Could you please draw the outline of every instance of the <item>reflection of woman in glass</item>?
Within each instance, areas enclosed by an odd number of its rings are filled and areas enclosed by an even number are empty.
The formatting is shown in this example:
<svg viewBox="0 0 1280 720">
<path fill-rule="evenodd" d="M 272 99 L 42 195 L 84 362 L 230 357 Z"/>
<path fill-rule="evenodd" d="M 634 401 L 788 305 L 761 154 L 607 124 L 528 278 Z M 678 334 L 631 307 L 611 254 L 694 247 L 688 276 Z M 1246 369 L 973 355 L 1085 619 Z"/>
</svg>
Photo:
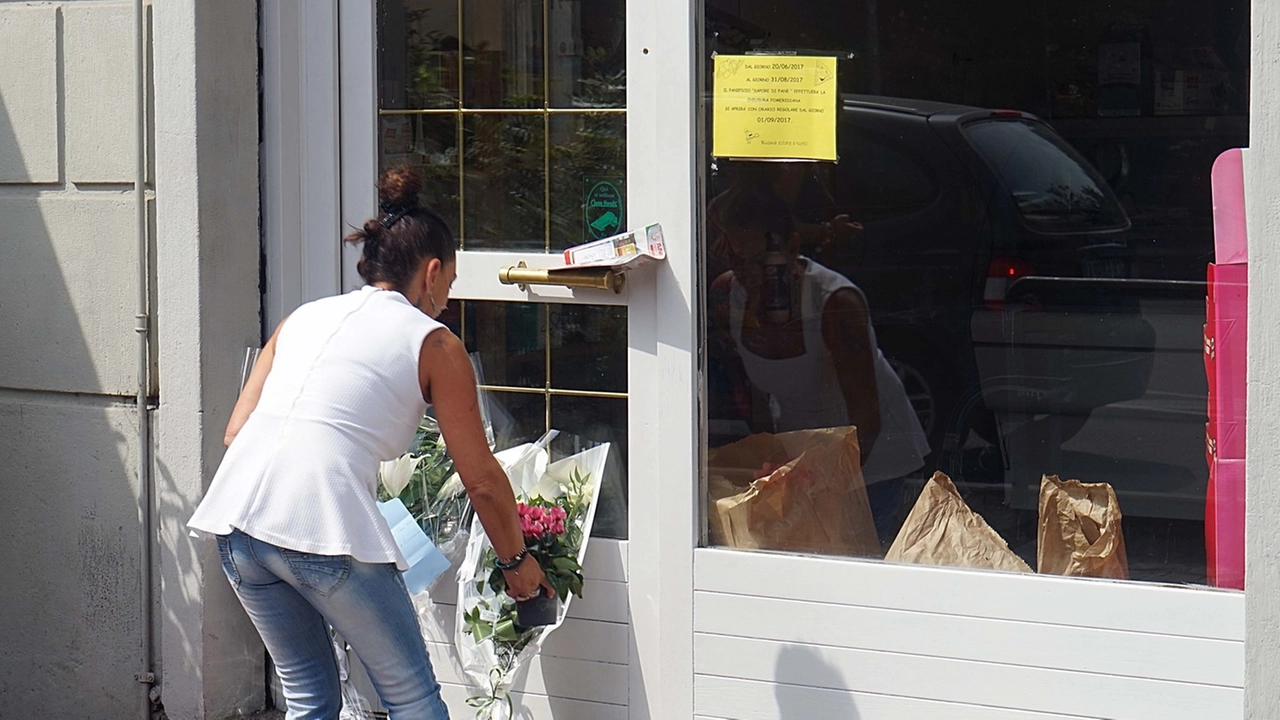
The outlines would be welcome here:
<svg viewBox="0 0 1280 720">
<path fill-rule="evenodd" d="M 834 200 L 818 175 L 818 166 L 812 163 L 796 162 L 753 162 L 736 165 L 736 178 L 730 188 L 712 202 L 710 209 L 710 219 L 713 243 L 722 242 L 726 236 L 722 226 L 725 206 L 734 198 L 746 194 L 767 191 L 785 206 L 785 215 L 791 218 L 803 252 L 809 257 L 819 259 L 828 247 L 854 242 L 862 227 L 859 223 L 851 221 L 847 214 L 839 213 Z M 713 254 L 718 250 L 713 245 Z"/>
<path fill-rule="evenodd" d="M 768 396 L 773 432 L 856 425 L 862 453 L 863 471 L 879 531 L 885 534 L 901 502 L 902 478 L 921 467 L 929 450 L 926 438 L 901 383 L 878 348 L 864 295 L 850 280 L 798 253 L 801 238 L 786 204 L 771 189 L 758 187 L 725 194 L 717 210 L 720 237 L 713 247 L 718 259 L 730 269 L 712 284 L 714 318 L 721 329 L 726 328 L 750 384 Z"/>
</svg>

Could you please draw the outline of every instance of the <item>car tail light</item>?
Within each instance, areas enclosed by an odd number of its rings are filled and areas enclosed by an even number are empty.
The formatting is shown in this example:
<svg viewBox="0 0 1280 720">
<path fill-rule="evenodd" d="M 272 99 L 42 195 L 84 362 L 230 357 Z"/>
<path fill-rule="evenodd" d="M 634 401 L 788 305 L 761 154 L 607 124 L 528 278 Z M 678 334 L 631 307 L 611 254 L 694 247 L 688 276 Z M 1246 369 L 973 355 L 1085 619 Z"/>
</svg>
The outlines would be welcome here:
<svg viewBox="0 0 1280 720">
<path fill-rule="evenodd" d="M 989 263 L 983 298 L 985 304 L 992 309 L 999 309 L 1003 308 L 1007 290 L 1017 279 L 1033 274 L 1032 268 L 1026 263 L 1019 260 L 1008 258 L 993 258 Z"/>
<path fill-rule="evenodd" d="M 1014 110 L 995 110 L 992 117 L 1004 119 L 1020 119 L 1025 116 L 1022 112 Z"/>
</svg>

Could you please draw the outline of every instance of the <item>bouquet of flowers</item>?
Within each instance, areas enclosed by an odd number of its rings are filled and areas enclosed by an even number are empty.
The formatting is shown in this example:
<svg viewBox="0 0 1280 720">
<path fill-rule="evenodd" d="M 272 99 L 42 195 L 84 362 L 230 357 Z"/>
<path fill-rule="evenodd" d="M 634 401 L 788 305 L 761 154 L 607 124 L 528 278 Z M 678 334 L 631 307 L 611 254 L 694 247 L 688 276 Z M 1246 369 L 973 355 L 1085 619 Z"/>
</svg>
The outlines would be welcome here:
<svg viewBox="0 0 1280 720">
<path fill-rule="evenodd" d="M 442 548 L 462 530 L 470 520 L 471 507 L 459 477 L 454 471 L 454 465 L 434 417 L 426 416 L 421 422 L 413 444 L 407 453 L 396 459 L 381 464 L 378 500 L 384 502 L 398 497 L 432 541 Z"/>
<path fill-rule="evenodd" d="M 381 463 L 379 474 L 378 501 L 383 503 L 398 499 L 428 538 L 452 564 L 456 565 L 464 555 L 468 540 L 467 528 L 472 516 L 471 505 L 460 478 L 456 472 L 436 419 L 428 414 L 421 421 L 413 442 L 407 452 L 397 459 Z M 477 390 L 481 418 L 491 450 L 495 445 L 493 428 L 489 418 L 487 396 L 484 390 Z M 477 354 L 472 354 L 472 360 L 478 382 L 484 382 Z"/>
<path fill-rule="evenodd" d="M 609 447 L 606 443 L 556 462 L 549 462 L 545 446 L 550 436 L 538 442 L 500 454 L 518 497 L 522 528 L 529 553 L 538 561 L 557 597 L 542 596 L 519 604 L 506 594 L 505 576 L 496 566 L 496 555 L 478 520 L 473 521 L 467 555 L 458 574 L 459 600 L 456 629 L 456 643 L 463 671 L 481 693 L 467 700 L 481 720 L 505 720 L 515 713 L 509 687 L 522 664 L 536 654 L 546 636 L 562 624 L 572 598 L 583 594 L 582 562 L 589 538 Z"/>
</svg>

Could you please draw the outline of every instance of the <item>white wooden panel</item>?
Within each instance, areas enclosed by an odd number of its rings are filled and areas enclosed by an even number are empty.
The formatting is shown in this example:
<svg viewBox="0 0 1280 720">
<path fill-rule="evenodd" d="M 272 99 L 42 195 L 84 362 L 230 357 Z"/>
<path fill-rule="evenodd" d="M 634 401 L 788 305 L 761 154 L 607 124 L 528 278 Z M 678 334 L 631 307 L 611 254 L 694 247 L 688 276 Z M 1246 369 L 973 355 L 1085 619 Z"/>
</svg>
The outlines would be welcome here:
<svg viewBox="0 0 1280 720">
<path fill-rule="evenodd" d="M 1238 641 L 1244 640 L 1244 594 L 1158 585 L 902 565 L 877 562 L 713 549 L 695 550 L 695 590 L 984 618 Z"/>
<path fill-rule="evenodd" d="M 698 713 L 694 720 L 1039 720 L 1079 720 L 1083 716 L 1040 713 L 968 704 L 948 703 L 876 694 L 858 693 L 719 677 L 698 676 L 695 681 L 695 706 Z"/>
<path fill-rule="evenodd" d="M 545 655 L 625 665 L 628 661 L 629 628 L 626 624 L 577 619 L 572 616 L 574 611 L 571 607 L 569 618 L 545 640 L 541 653 Z M 439 604 L 426 618 L 420 617 L 424 637 L 430 642 L 452 644 L 454 640 L 456 606 Z"/>
<path fill-rule="evenodd" d="M 1244 651 L 1241 642 L 1159 635 L 892 610 L 698 592 L 695 597 L 695 631 L 710 634 L 748 636 L 759 639 L 903 653 L 1135 677 L 1243 687 Z"/>
<path fill-rule="evenodd" d="M 695 634 L 695 668 L 697 674 L 897 696 L 956 703 L 997 704 L 1004 708 L 1096 717 L 1150 718 L 1164 720 L 1241 717 L 1244 695 L 1240 688 L 1180 683 L 870 651 Z M 714 708 L 699 707 L 699 711 L 714 714 Z"/>
<path fill-rule="evenodd" d="M 512 693 L 517 709 L 516 718 L 520 720 L 544 719 L 565 720 L 627 720 L 628 710 L 626 706 L 597 703 L 525 693 Z M 476 711 L 465 703 L 473 693 L 472 689 L 463 686 L 442 683 L 442 696 L 450 710 L 451 717 L 463 719 L 474 717 Z"/>
<path fill-rule="evenodd" d="M 584 576 L 588 581 L 595 580 L 622 582 L 628 582 L 628 541 L 623 541 L 605 538 L 592 538 L 589 542 L 587 552 L 583 562 Z"/>
<path fill-rule="evenodd" d="M 516 692 L 620 705 L 627 704 L 629 670 L 627 665 L 589 661 L 543 655 L 538 655 L 518 675 L 511 689 Z M 463 672 L 454 645 L 427 643 L 438 681 L 466 686 L 468 681 Z"/>
<path fill-rule="evenodd" d="M 563 255 L 508 252 L 467 251 L 459 253 L 457 261 L 458 276 L 450 296 L 457 299 L 590 304 L 595 305 L 627 305 L 628 291 L 625 285 L 620 293 L 605 290 L 573 289 L 555 285 L 531 285 L 522 290 L 517 285 L 502 285 L 497 281 L 500 268 L 516 265 L 523 260 L 529 268 L 552 268 L 564 266 Z M 634 270 L 630 275 L 654 272 L 653 268 Z M 627 282 L 633 279 L 629 276 Z"/>
</svg>

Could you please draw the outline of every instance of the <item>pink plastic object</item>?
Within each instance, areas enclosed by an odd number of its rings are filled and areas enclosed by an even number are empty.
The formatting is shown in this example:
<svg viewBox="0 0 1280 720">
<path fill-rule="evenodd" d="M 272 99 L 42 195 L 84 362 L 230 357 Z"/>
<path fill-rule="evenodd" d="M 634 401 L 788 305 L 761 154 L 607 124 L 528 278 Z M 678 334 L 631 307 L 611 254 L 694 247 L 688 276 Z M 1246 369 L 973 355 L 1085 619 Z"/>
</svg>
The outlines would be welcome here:
<svg viewBox="0 0 1280 720">
<path fill-rule="evenodd" d="M 1243 157 L 1241 149 L 1230 149 L 1221 154 L 1214 163 L 1211 178 L 1214 213 L 1215 243 L 1215 262 L 1220 265 L 1248 263 L 1243 170 Z"/>
<path fill-rule="evenodd" d="M 1244 590 L 1244 564 L 1245 552 L 1244 504 L 1245 459 L 1212 459 L 1210 465 L 1209 482 L 1206 506 L 1206 550 L 1208 582 L 1211 586 Z"/>
<path fill-rule="evenodd" d="M 1246 410 L 1247 333 L 1247 265 L 1222 265 L 1210 264 L 1208 268 L 1207 312 L 1204 342 L 1205 363 L 1209 389 L 1209 437 L 1212 441 L 1211 451 L 1218 457 L 1228 459 L 1243 459 L 1245 455 L 1244 433 Z"/>
<path fill-rule="evenodd" d="M 1209 390 L 1206 453 L 1209 470 L 1205 517 L 1207 572 L 1209 583 L 1218 587 L 1243 589 L 1245 546 L 1245 443 L 1247 382 L 1247 232 L 1244 191 L 1242 153 L 1237 149 L 1224 152 L 1215 163 L 1212 174 L 1215 238 L 1215 263 L 1208 266 L 1204 351 Z"/>
</svg>

